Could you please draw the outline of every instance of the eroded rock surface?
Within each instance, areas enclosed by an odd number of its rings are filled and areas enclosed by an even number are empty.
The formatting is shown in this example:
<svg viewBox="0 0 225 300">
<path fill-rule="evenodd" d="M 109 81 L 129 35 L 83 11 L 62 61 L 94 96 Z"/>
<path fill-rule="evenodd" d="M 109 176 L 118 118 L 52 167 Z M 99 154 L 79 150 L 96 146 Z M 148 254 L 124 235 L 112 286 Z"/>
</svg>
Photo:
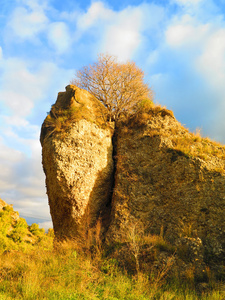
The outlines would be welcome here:
<svg viewBox="0 0 225 300">
<path fill-rule="evenodd" d="M 41 138 L 43 150 L 43 165 L 46 176 L 46 181 L 47 191 L 52 219 L 55 233 L 57 238 L 73 238 L 77 236 L 80 230 L 88 228 L 93 226 L 99 216 L 105 209 L 108 203 L 112 185 L 113 164 L 112 155 L 112 129 L 104 123 L 104 108 L 89 93 L 74 86 L 68 86 L 67 91 L 63 93 L 59 93 L 58 99 L 50 114 L 46 119 L 42 127 L 42 133 Z M 71 113 L 63 114 L 62 111 L 72 111 Z"/>
<path fill-rule="evenodd" d="M 122 123 L 117 130 L 117 164 L 115 178 L 115 185 L 112 203 L 111 222 L 107 236 L 109 240 L 119 241 L 126 237 L 133 224 L 143 223 L 146 231 L 155 234 L 161 234 L 173 244 L 181 237 L 186 236 L 201 239 L 205 247 L 205 254 L 212 259 L 218 260 L 225 259 L 225 175 L 224 171 L 225 155 L 225 148 L 207 139 L 202 139 L 197 135 L 193 135 L 176 120 L 171 113 L 163 109 L 153 109 L 151 113 L 141 117 L 146 118 L 145 122 L 139 124 L 136 120 Z"/>
<path fill-rule="evenodd" d="M 204 251 L 204 260 L 219 262 L 225 260 L 225 147 L 191 133 L 178 122 L 170 111 L 157 107 L 153 107 L 132 117 L 125 119 L 117 124 L 113 138 L 113 125 L 107 122 L 107 111 L 100 103 L 87 92 L 74 86 L 68 86 L 65 93 L 60 93 L 56 102 L 53 106 L 42 127 L 41 140 L 43 151 L 43 165 L 46 176 L 46 182 L 50 208 L 56 237 L 61 238 L 73 238 L 78 236 L 81 229 L 87 229 L 94 226 L 99 216 L 108 220 L 108 226 L 105 235 L 106 241 L 120 243 L 127 240 L 130 230 L 136 226 L 144 229 L 146 233 L 159 235 L 172 244 L 175 248 L 179 244 L 190 252 L 191 247 L 180 241 L 201 241 Z M 110 219 L 108 212 L 110 207 Z"/>
</svg>

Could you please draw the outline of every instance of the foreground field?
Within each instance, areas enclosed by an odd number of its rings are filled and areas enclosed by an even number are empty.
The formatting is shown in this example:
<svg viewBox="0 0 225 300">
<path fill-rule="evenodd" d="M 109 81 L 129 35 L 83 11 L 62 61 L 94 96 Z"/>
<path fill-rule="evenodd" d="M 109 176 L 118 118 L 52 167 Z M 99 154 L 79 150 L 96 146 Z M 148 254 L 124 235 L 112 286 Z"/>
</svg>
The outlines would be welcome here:
<svg viewBox="0 0 225 300">
<path fill-rule="evenodd" d="M 60 244 L 60 247 L 53 247 L 54 232 L 51 228 L 47 234 L 37 224 L 27 225 L 25 220 L 19 217 L 17 213 L 2 200 L 3 207 L 0 213 L 0 300 L 22 299 L 27 300 L 40 300 L 44 299 L 59 300 L 91 299 L 89 300 L 101 299 L 114 300 L 118 299 L 131 300 L 158 300 L 169 300 L 180 299 L 192 300 L 196 299 L 211 300 L 225 300 L 225 286 L 222 282 L 224 278 L 222 272 L 219 279 L 214 277 L 212 270 L 208 267 L 205 281 L 199 282 L 199 278 L 194 275 L 192 266 L 186 270 L 186 276 L 183 280 L 180 272 L 170 273 L 173 265 L 170 263 L 176 254 L 184 259 L 188 258 L 184 248 L 175 249 L 164 240 L 162 236 L 131 236 L 128 240 L 115 248 L 102 246 L 97 230 L 89 239 L 85 238 L 82 245 L 69 243 Z M 154 271 L 154 266 L 159 257 L 166 252 L 169 257 L 166 264 Z M 146 255 L 146 243 L 150 249 Z M 91 243 L 94 236 L 95 244 Z"/>
<path fill-rule="evenodd" d="M 138 276 L 129 274 L 118 266 L 118 262 L 114 259 L 107 259 L 99 256 L 99 254 L 94 256 L 89 254 L 78 254 L 75 249 L 68 247 L 56 251 L 52 249 L 52 245 L 48 243 L 44 246 L 38 247 L 41 249 L 35 249 L 27 251 L 7 251 L 1 255 L 0 276 L 0 300 L 21 299 L 27 300 L 38 299 L 68 299 L 72 300 L 79 299 L 105 299 L 114 300 L 118 299 L 135 300 L 160 299 L 164 300 L 181 299 L 193 300 L 196 299 L 221 300 L 225 299 L 225 292 L 216 289 L 221 288 L 221 284 L 213 287 L 210 291 L 200 293 L 192 289 L 191 285 L 183 285 L 177 282 L 168 282 L 165 278 L 161 280 L 140 273 Z"/>
</svg>

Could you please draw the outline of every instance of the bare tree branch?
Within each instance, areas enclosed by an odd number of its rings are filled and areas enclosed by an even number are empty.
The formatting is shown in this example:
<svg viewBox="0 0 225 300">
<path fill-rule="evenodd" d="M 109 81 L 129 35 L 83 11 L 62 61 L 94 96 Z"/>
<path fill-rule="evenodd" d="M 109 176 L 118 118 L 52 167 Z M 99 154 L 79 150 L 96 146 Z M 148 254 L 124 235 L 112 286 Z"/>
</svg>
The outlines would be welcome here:
<svg viewBox="0 0 225 300">
<path fill-rule="evenodd" d="M 100 54 L 96 63 L 84 67 L 76 73 L 76 78 L 71 82 L 75 85 L 88 91 L 96 97 L 102 103 L 103 103 L 108 110 L 110 119 L 117 121 L 122 113 L 126 114 L 133 113 L 135 108 L 139 102 L 148 99 L 153 100 L 153 95 L 152 91 L 144 81 L 144 72 L 136 66 L 134 62 L 118 63 L 116 57 L 110 55 Z"/>
</svg>

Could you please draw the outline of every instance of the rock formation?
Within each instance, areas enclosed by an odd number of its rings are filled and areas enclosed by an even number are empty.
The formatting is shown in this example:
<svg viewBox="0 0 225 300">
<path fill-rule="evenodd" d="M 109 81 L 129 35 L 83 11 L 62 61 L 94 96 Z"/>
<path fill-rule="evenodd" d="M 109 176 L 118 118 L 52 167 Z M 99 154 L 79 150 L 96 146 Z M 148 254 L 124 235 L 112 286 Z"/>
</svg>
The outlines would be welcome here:
<svg viewBox="0 0 225 300">
<path fill-rule="evenodd" d="M 74 86 L 68 86 L 65 93 L 59 93 L 56 104 L 52 107 L 51 112 L 45 121 L 42 127 L 41 141 L 43 149 L 43 164 L 46 177 L 46 181 L 47 191 L 53 224 L 56 237 L 61 238 L 69 237 L 73 238 L 79 234 L 79 230 L 93 226 L 99 216 L 107 207 L 112 186 L 113 163 L 112 154 L 113 149 L 112 144 L 112 128 L 105 123 L 106 110 L 100 103 L 87 92 Z"/>
<path fill-rule="evenodd" d="M 189 132 L 175 119 L 171 111 L 155 106 L 139 111 L 136 115 L 120 121 L 113 132 L 113 125 L 107 122 L 107 112 L 103 106 L 87 92 L 74 86 L 68 86 L 65 93 L 60 93 L 42 127 L 41 140 L 43 151 L 43 165 L 46 176 L 46 182 L 50 208 L 55 232 L 57 237 L 67 237 L 72 238 L 77 236 L 81 227 L 86 228 L 93 227 L 99 217 L 108 219 L 107 230 L 104 234 L 107 241 L 118 243 L 125 239 L 129 229 L 134 225 L 142 225 L 146 233 L 160 234 L 173 245 L 186 243 L 188 237 L 193 245 L 200 240 L 205 248 L 205 254 L 209 260 L 221 261 L 225 259 L 225 225 L 224 221 L 225 213 L 225 148 L 220 145 Z M 110 208 L 110 219 L 108 214 Z"/>
<path fill-rule="evenodd" d="M 170 111 L 154 107 L 149 112 L 121 124 L 117 132 L 117 161 L 114 192 L 112 202 L 111 223 L 107 235 L 110 240 L 120 241 L 127 233 L 132 224 L 142 222 L 147 232 L 163 235 L 171 244 L 176 244 L 180 237 L 187 236 L 195 238 L 199 238 L 203 241 L 208 256 L 218 260 L 225 259 L 225 175 L 224 171 L 225 157 L 225 148 L 207 139 L 203 139 L 189 132 L 175 119 Z"/>
</svg>

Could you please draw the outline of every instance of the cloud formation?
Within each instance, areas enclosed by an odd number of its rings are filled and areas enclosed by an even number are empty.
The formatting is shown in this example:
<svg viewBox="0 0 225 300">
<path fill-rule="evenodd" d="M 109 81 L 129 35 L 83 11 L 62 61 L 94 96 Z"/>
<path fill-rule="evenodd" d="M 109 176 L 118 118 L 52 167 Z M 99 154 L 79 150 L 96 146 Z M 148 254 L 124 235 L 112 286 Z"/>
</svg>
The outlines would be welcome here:
<svg viewBox="0 0 225 300">
<path fill-rule="evenodd" d="M 64 22 L 55 22 L 51 24 L 50 25 L 48 29 L 48 37 L 50 44 L 52 44 L 55 48 L 55 49 L 58 54 L 62 54 L 68 50 L 70 48 L 71 44 L 71 39 L 68 27 Z"/>
<path fill-rule="evenodd" d="M 8 25 L 14 35 L 22 39 L 33 39 L 36 35 L 45 30 L 48 23 L 48 19 L 45 14 L 42 8 L 35 6 L 31 5 L 31 9 L 24 7 L 17 7 L 13 12 L 9 20 Z"/>
<path fill-rule="evenodd" d="M 196 5 L 200 3 L 202 0 L 173 0 L 177 3 L 185 6 L 193 5 Z"/>
</svg>

